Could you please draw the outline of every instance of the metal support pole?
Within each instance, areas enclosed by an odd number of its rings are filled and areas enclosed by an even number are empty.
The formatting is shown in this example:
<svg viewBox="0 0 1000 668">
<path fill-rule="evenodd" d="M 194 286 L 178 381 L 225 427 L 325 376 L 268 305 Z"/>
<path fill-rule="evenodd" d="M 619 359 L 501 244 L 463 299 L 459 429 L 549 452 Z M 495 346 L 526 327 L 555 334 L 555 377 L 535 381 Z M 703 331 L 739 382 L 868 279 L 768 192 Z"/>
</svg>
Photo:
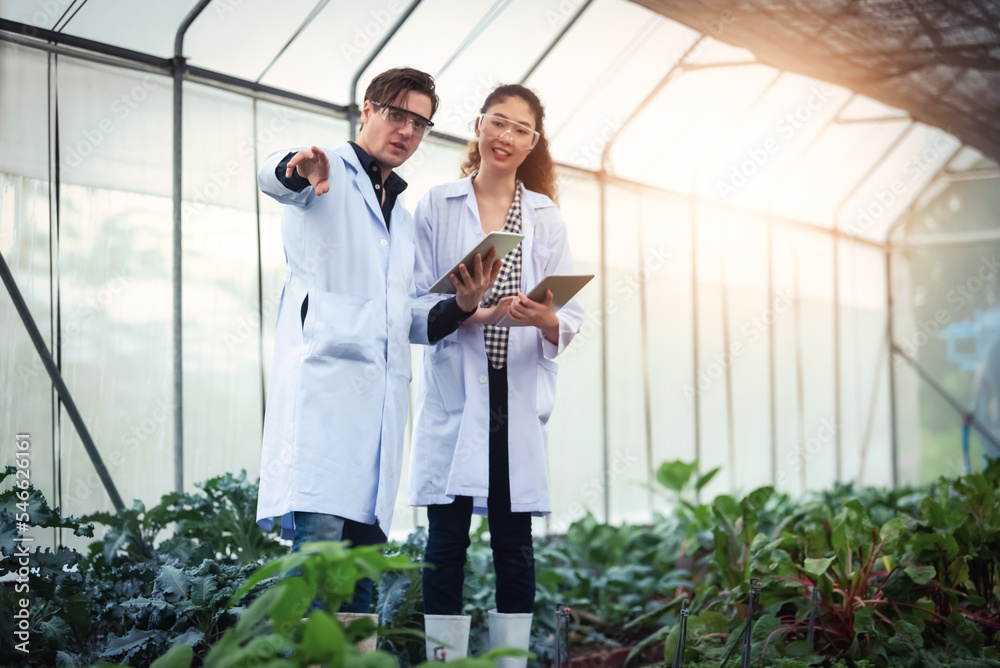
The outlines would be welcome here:
<svg viewBox="0 0 1000 668">
<path fill-rule="evenodd" d="M 697 199 L 693 192 L 690 199 L 691 222 L 691 245 L 692 315 L 692 393 L 694 417 L 694 438 L 695 460 L 698 465 L 697 475 L 702 470 L 701 463 L 701 404 L 699 386 L 700 347 L 698 275 L 697 250 Z M 700 500 L 700 489 L 696 495 Z"/>
<path fill-rule="evenodd" d="M 211 0 L 199 0 L 198 4 L 192 9 L 179 26 L 175 36 L 173 64 L 173 232 L 172 236 L 173 306 L 172 317 L 173 333 L 174 457 L 174 482 L 176 492 L 183 492 L 183 395 L 182 290 L 182 207 L 183 143 L 182 139 L 183 117 L 183 83 L 187 60 L 183 57 L 183 42 L 186 31 Z"/>
<path fill-rule="evenodd" d="M 898 487 L 898 439 L 896 393 L 897 385 L 893 353 L 894 337 L 893 329 L 894 323 L 893 311 L 894 307 L 892 284 L 892 250 L 887 247 L 885 251 L 886 291 L 886 337 L 889 353 L 887 361 L 888 373 L 890 425 L 891 479 L 893 488 Z"/>
<path fill-rule="evenodd" d="M 834 234 L 831 238 L 832 245 L 833 321 L 833 336 L 834 396 L 835 480 L 840 483 L 843 478 L 842 397 L 841 356 L 841 321 L 839 276 L 840 272 L 840 241 L 839 234 Z M 836 232 L 836 219 L 833 227 Z"/>
<path fill-rule="evenodd" d="M 604 523 L 610 523 L 610 435 L 608 403 L 608 336 L 607 315 L 604 311 L 601 318 L 601 371 L 603 440 L 602 444 L 604 504 Z M 607 253 L 606 248 L 607 184 L 602 172 L 598 175 L 600 190 L 600 221 L 599 232 L 601 241 L 600 246 L 600 309 L 604 309 L 607 302 Z"/>
<path fill-rule="evenodd" d="M 648 319 L 647 297 L 649 292 L 646 288 L 647 280 L 640 280 L 638 285 L 640 317 L 640 351 L 642 363 L 643 409 L 648 492 L 647 499 L 650 521 L 654 521 L 656 472 L 653 459 L 652 414 Z M 636 199 L 637 223 L 636 228 L 637 232 L 636 237 L 640 272 L 645 269 L 645 249 L 643 229 L 644 225 L 641 199 L 637 194 Z"/>
<path fill-rule="evenodd" d="M 775 327 L 771 325 L 768 329 L 768 371 L 770 451 L 770 479 L 773 485 L 777 486 L 777 466 L 778 456 L 777 433 L 776 364 L 776 338 Z M 773 233 L 774 223 L 769 212 L 767 219 L 767 261 L 768 265 L 767 286 L 767 304 L 770 309 L 774 303 L 774 248 Z"/>
</svg>

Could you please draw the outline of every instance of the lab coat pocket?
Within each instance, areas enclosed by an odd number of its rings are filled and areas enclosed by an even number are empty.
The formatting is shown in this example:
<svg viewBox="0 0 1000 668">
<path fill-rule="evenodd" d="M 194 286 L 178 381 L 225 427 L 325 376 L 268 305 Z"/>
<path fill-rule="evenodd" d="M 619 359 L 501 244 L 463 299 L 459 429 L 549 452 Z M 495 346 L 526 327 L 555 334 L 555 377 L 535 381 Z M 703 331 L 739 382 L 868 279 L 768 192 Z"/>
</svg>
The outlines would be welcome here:
<svg viewBox="0 0 1000 668">
<path fill-rule="evenodd" d="M 538 416 L 542 424 L 546 424 L 550 417 L 554 407 L 558 372 L 558 363 L 545 358 L 540 358 L 538 362 L 536 397 Z"/>
<path fill-rule="evenodd" d="M 547 277 L 546 269 L 548 265 L 551 254 L 550 250 L 538 244 L 534 244 L 531 250 L 531 262 L 535 273 L 536 279 L 535 284 Z M 528 285 L 527 289 L 531 289 L 535 285 Z"/>
<path fill-rule="evenodd" d="M 364 361 L 375 361 L 375 338 L 372 323 L 373 304 L 371 300 L 360 296 L 320 291 L 309 292 L 309 305 L 306 318 L 305 333 L 308 338 L 310 354 L 315 356 Z"/>
<path fill-rule="evenodd" d="M 464 376 L 462 346 L 455 344 L 431 353 L 429 359 L 431 374 L 437 387 L 441 403 L 447 413 L 454 413 L 462 410 L 465 403 Z"/>
</svg>

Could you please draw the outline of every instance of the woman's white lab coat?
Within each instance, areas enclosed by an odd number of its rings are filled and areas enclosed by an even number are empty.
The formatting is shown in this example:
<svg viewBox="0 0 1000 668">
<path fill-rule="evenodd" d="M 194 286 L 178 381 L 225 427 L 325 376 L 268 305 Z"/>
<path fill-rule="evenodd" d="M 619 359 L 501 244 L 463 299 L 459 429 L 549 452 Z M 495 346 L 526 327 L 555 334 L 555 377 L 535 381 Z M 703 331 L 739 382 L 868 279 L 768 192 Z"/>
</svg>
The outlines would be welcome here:
<svg viewBox="0 0 1000 668">
<path fill-rule="evenodd" d="M 267 157 L 258 175 L 260 190 L 285 205 L 281 228 L 287 266 L 277 316 L 274 353 L 264 423 L 258 523 L 269 529 L 274 516 L 282 516 L 282 536 L 291 537 L 293 510 L 331 514 L 369 524 L 377 520 L 383 532 L 389 533 L 400 477 L 411 371 L 410 343 L 427 343 L 427 305 L 413 300 L 414 230 L 412 218 L 397 200 L 387 230 L 373 188 L 352 147 L 346 143 L 333 150 L 325 150 L 330 162 L 329 191 L 318 198 L 311 186 L 298 193 L 287 188 L 275 177 L 274 170 L 286 152 L 282 151 Z M 301 319 L 303 303 L 308 295 L 306 317 Z"/>
<path fill-rule="evenodd" d="M 417 389 L 408 494 L 410 505 L 448 504 L 457 496 L 473 496 L 475 512 L 485 515 L 489 488 L 489 417 L 488 366 L 482 326 L 464 326 L 425 351 Z M 546 461 L 548 420 L 554 407 L 558 366 L 554 358 L 566 348 L 583 322 L 583 309 L 575 297 L 556 313 L 560 322 L 558 346 L 546 340 L 537 327 L 511 327 L 508 349 L 509 422 L 508 431 L 512 511 L 544 515 L 551 511 Z M 432 188 L 416 207 L 416 260 L 414 276 L 418 298 L 432 304 L 443 296 L 427 293 L 428 288 L 484 237 L 472 183 L 470 178 Z M 553 202 L 547 196 L 522 188 L 522 292 L 526 293 L 547 275 L 574 273 L 565 224 Z"/>
</svg>

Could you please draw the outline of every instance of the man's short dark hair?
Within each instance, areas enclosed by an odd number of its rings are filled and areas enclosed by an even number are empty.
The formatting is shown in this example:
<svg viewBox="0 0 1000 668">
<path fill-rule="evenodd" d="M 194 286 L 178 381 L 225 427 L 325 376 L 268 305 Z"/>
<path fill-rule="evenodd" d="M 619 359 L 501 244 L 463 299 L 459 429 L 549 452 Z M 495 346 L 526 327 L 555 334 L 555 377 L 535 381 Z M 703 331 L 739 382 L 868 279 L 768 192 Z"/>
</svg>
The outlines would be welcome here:
<svg viewBox="0 0 1000 668">
<path fill-rule="evenodd" d="M 436 93 L 434 80 L 432 76 L 424 72 L 411 68 L 404 67 L 387 70 L 374 78 L 369 85 L 365 93 L 365 99 L 384 104 L 393 104 L 403 92 L 412 91 L 424 94 L 430 98 L 432 104 L 431 119 L 438 109 L 439 99 Z"/>
</svg>

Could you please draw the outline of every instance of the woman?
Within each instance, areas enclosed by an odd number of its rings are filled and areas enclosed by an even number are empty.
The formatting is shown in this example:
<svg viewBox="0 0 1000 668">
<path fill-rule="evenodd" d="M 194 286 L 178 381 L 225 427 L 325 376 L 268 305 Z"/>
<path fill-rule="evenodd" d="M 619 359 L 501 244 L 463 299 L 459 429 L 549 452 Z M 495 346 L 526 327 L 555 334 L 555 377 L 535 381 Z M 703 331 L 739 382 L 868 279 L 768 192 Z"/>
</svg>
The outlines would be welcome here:
<svg viewBox="0 0 1000 668">
<path fill-rule="evenodd" d="M 553 201 L 555 174 L 543 127 L 544 110 L 536 95 L 520 84 L 496 87 L 487 98 L 475 123 L 476 139 L 470 142 L 462 180 L 432 188 L 416 207 L 416 290 L 421 299 L 436 300 L 442 296 L 428 294 L 427 288 L 490 232 L 499 230 L 524 234 L 523 242 L 505 258 L 500 274 L 478 309 L 457 331 L 425 351 L 415 413 L 409 488 L 410 505 L 427 507 L 430 531 L 424 560 L 436 566 L 423 572 L 423 588 L 427 635 L 446 644 L 447 659 L 465 657 L 470 618 L 461 614 L 464 567 L 472 513 L 488 515 L 497 582 L 496 611 L 490 611 L 491 644 L 528 648 L 535 590 L 531 518 L 551 512 L 546 466 L 547 422 L 554 406 L 557 366 L 553 359 L 567 347 L 583 321 L 583 310 L 575 298 L 554 314 L 551 291 L 540 304 L 524 295 L 547 275 L 573 273 L 565 225 Z M 495 323 L 508 313 L 521 327 L 495 327 Z M 433 658 L 436 642 L 428 641 L 428 658 Z M 508 666 L 525 665 L 526 660 L 509 660 Z"/>
</svg>

